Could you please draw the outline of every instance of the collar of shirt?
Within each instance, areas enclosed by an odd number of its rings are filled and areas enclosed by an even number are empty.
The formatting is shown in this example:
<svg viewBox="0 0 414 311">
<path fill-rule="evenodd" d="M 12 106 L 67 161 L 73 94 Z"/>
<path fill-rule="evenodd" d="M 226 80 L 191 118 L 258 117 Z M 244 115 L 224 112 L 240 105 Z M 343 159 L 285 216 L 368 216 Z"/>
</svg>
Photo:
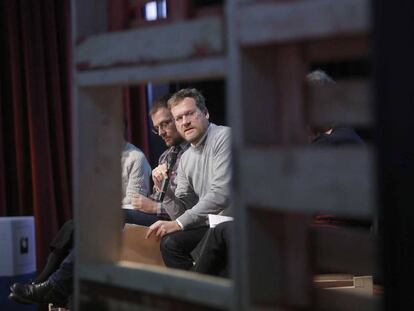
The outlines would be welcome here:
<svg viewBox="0 0 414 311">
<path fill-rule="evenodd" d="M 186 141 L 182 142 L 179 146 L 183 152 L 184 150 L 185 152 L 186 148 L 187 150 L 190 144 L 187 142 Z"/>
<path fill-rule="evenodd" d="M 206 139 L 206 138 L 211 127 L 211 123 L 210 123 L 206 131 L 202 137 L 197 144 L 192 144 L 191 142 L 191 146 L 194 148 L 196 148 L 203 144 Z"/>
</svg>

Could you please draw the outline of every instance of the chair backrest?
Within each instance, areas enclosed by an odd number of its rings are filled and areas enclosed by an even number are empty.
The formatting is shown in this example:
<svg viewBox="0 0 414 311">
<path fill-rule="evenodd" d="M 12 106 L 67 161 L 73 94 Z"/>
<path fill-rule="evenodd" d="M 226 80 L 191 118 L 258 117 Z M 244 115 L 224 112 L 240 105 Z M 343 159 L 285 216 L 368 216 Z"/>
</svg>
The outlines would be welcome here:
<svg viewBox="0 0 414 311">
<path fill-rule="evenodd" d="M 159 242 L 153 237 L 145 240 L 145 235 L 148 229 L 148 227 L 130 224 L 125 224 L 122 236 L 122 245 L 120 259 L 123 260 L 155 265 L 161 266 L 165 266 L 160 251 Z"/>
</svg>

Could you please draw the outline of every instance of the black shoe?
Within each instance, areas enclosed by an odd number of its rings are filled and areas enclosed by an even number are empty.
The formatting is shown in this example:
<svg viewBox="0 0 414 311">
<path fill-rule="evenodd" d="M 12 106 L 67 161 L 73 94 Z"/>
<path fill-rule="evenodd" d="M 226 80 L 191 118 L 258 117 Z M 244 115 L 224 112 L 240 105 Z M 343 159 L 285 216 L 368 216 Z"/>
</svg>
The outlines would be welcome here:
<svg viewBox="0 0 414 311">
<path fill-rule="evenodd" d="M 15 301 L 15 302 L 27 304 L 40 303 L 52 303 L 57 306 L 65 306 L 67 301 L 67 297 L 58 291 L 56 289 L 50 281 L 46 281 L 38 284 L 23 284 L 15 283 L 10 287 L 11 293 L 8 298 Z"/>
<path fill-rule="evenodd" d="M 14 301 L 20 304 L 30 304 L 32 303 L 27 302 L 23 300 L 22 300 L 12 292 L 13 293 L 10 293 L 8 297 L 9 299 Z"/>
</svg>

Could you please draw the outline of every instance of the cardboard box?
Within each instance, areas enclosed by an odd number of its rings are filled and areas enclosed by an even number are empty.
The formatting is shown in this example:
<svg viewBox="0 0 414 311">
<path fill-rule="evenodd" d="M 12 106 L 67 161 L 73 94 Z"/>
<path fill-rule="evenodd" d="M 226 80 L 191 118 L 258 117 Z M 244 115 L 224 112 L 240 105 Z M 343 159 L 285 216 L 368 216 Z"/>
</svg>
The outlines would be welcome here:
<svg viewBox="0 0 414 311">
<path fill-rule="evenodd" d="M 36 271 L 35 244 L 34 216 L 25 216 L 23 217 L 0 217 L 0 276 L 13 276 L 31 273 Z"/>
</svg>

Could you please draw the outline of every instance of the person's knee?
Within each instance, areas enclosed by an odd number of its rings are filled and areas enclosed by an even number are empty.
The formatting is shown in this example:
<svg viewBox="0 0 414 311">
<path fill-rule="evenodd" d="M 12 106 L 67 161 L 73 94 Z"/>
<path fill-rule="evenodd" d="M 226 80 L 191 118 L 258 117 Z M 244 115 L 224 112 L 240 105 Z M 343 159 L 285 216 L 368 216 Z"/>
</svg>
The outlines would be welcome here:
<svg viewBox="0 0 414 311">
<path fill-rule="evenodd" d="M 178 244 L 176 238 L 175 239 L 173 235 L 165 235 L 161 240 L 160 245 L 160 249 L 162 253 L 162 254 L 169 253 L 176 251 L 178 247 Z"/>
<path fill-rule="evenodd" d="M 218 224 L 214 229 L 214 235 L 216 240 L 222 241 L 226 242 L 229 241 L 231 233 L 232 223 L 230 222 L 225 222 Z"/>
</svg>

